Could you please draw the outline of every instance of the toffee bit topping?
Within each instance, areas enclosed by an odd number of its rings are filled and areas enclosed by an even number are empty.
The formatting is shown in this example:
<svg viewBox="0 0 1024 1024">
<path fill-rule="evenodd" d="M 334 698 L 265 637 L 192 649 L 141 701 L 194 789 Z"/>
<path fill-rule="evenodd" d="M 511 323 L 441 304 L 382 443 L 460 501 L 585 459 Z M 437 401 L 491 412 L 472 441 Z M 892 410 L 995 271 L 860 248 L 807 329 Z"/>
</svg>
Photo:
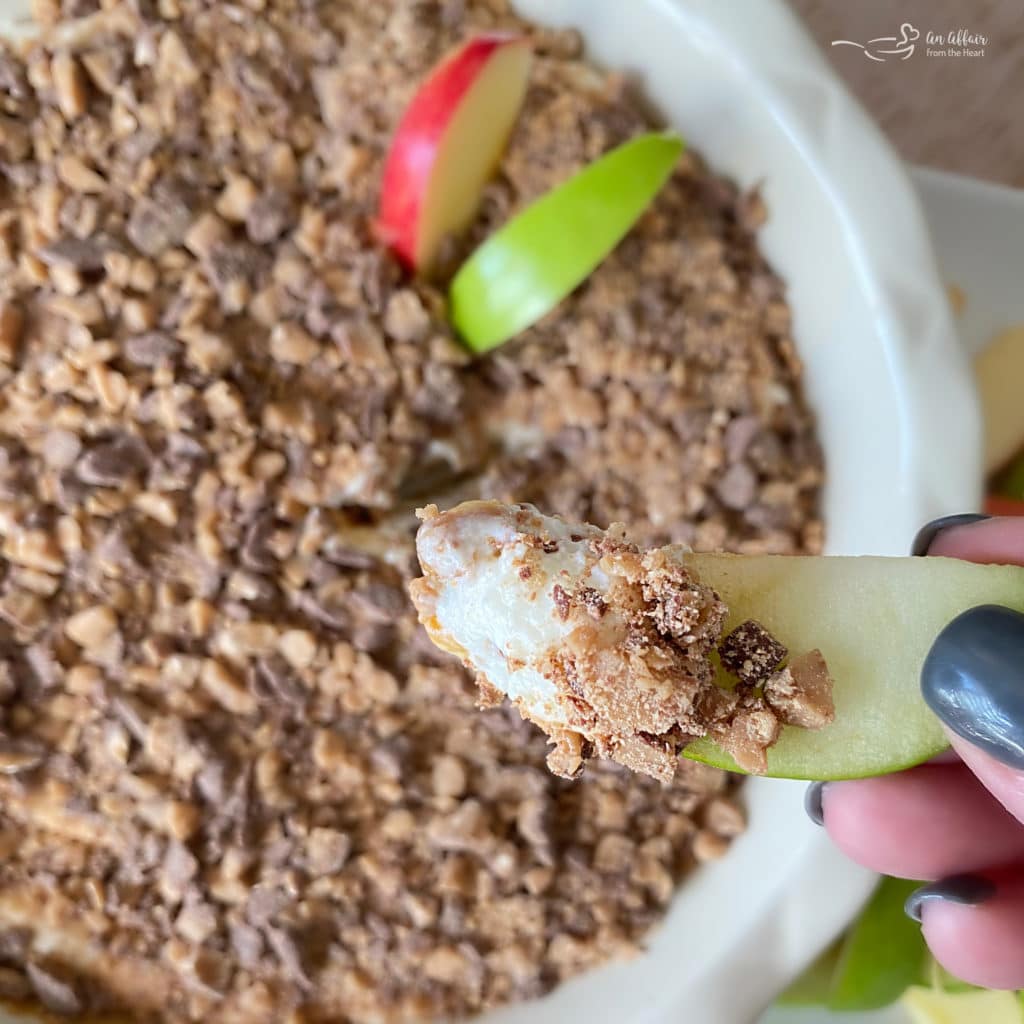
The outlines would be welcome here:
<svg viewBox="0 0 1024 1024">
<path fill-rule="evenodd" d="M 821 652 L 816 649 L 791 660 L 785 668 L 770 675 L 764 684 L 764 699 L 784 724 L 819 730 L 834 721 L 835 713 L 832 693 L 833 681 Z"/>
<path fill-rule="evenodd" d="M 755 774 L 762 774 L 767 771 L 768 764 L 767 757 L 769 748 L 779 739 L 781 724 L 777 716 L 759 700 L 752 706 L 739 712 L 726 724 L 714 728 L 710 734 L 733 758 L 742 770 Z"/>
<path fill-rule="evenodd" d="M 737 627 L 722 640 L 718 648 L 723 667 L 743 683 L 755 685 L 764 681 L 787 655 L 787 648 L 773 637 L 761 624 L 754 620 L 748 620 Z"/>
</svg>

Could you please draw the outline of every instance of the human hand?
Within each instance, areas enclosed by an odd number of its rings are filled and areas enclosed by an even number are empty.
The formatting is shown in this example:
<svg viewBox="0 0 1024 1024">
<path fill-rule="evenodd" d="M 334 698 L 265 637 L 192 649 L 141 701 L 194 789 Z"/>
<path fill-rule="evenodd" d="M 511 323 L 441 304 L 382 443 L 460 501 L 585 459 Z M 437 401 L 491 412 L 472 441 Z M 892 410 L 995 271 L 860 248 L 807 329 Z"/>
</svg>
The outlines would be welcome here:
<svg viewBox="0 0 1024 1024">
<path fill-rule="evenodd" d="M 937 637 L 922 670 L 922 693 L 949 733 L 953 751 L 928 764 L 894 775 L 872 779 L 811 784 L 807 793 L 807 810 L 846 854 L 878 873 L 930 881 L 907 900 L 907 913 L 921 921 L 924 936 L 935 957 L 947 970 L 965 981 L 990 988 L 1024 988 L 1024 614 L 990 605 L 973 608 L 950 623 Z M 914 543 L 914 554 L 955 557 L 971 561 L 1024 564 L 1024 519 L 958 515 L 925 526 Z"/>
</svg>

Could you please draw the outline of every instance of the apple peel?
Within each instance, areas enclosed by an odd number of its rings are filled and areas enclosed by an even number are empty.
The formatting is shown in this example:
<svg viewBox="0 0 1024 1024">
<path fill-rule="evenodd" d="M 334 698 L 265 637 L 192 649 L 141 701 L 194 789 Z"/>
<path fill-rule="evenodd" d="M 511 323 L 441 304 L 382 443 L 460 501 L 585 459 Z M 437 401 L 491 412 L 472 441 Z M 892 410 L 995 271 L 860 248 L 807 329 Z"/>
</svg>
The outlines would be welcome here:
<svg viewBox="0 0 1024 1024">
<path fill-rule="evenodd" d="M 675 133 L 657 132 L 638 136 L 604 155 L 534 202 L 484 242 L 463 265 L 452 282 L 449 295 L 451 322 L 468 347 L 478 353 L 488 352 L 533 324 L 554 308 L 602 262 L 634 225 L 671 175 L 684 145 Z"/>
<path fill-rule="evenodd" d="M 943 558 L 752 556 L 695 553 L 686 557 L 686 565 L 718 593 L 730 610 L 724 629 L 753 617 L 793 651 L 816 645 L 824 653 L 834 680 L 835 721 L 817 732 L 787 728 L 768 753 L 768 776 L 814 780 L 856 778 L 895 772 L 930 759 L 948 745 L 940 724 L 919 695 L 921 665 L 937 634 L 958 614 L 978 604 L 1001 604 L 1024 612 L 1024 567 L 983 565 Z M 683 750 L 686 757 L 731 770 L 738 770 L 731 758 L 712 743 L 700 739 Z"/>
<path fill-rule="evenodd" d="M 395 132 L 383 173 L 377 234 L 411 270 L 428 273 L 445 238 L 462 232 L 474 218 L 483 188 L 497 167 L 525 97 L 532 55 L 528 39 L 504 33 L 487 33 L 475 36 L 439 64 L 419 88 Z"/>
</svg>

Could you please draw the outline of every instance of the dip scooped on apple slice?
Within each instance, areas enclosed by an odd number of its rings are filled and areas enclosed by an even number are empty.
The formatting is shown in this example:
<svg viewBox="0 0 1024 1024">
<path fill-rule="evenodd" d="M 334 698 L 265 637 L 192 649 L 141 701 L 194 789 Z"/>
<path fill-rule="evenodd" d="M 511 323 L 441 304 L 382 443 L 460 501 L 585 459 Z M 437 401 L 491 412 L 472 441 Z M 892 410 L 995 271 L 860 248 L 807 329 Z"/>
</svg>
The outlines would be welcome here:
<svg viewBox="0 0 1024 1024">
<path fill-rule="evenodd" d="M 613 759 L 628 767 L 667 780 L 675 773 L 679 750 L 697 738 L 712 734 L 748 771 L 765 772 L 767 749 L 777 740 L 783 720 L 817 728 L 832 720 L 831 683 L 819 652 L 809 652 L 780 669 L 787 649 L 756 622 L 747 620 L 724 637 L 725 607 L 715 592 L 685 566 L 683 547 L 642 551 L 627 542 L 620 530 L 568 524 L 525 505 L 508 506 L 493 502 L 468 502 L 444 514 L 428 507 L 416 542 L 425 577 L 413 583 L 413 597 L 427 630 L 438 645 L 457 654 L 476 672 L 485 701 L 510 697 L 524 715 L 545 730 L 556 744 L 548 765 L 572 777 L 591 754 Z M 721 664 L 735 673 L 731 690 L 716 684 L 715 650 Z"/>
<path fill-rule="evenodd" d="M 410 585 L 419 616 L 436 645 L 460 657 L 477 675 L 484 705 L 508 698 L 555 743 L 548 763 L 558 774 L 575 775 L 589 756 L 607 757 L 661 779 L 671 778 L 678 754 L 733 770 L 800 779 L 853 778 L 899 770 L 931 758 L 947 745 L 941 727 L 919 695 L 920 668 L 937 633 L 960 612 L 984 602 L 1024 609 L 1024 569 L 933 558 L 750 556 L 693 553 L 680 546 L 644 551 L 629 543 L 621 529 L 571 524 L 527 506 L 476 500 L 442 513 L 432 506 L 422 511 L 416 546 L 424 576 Z"/>
</svg>

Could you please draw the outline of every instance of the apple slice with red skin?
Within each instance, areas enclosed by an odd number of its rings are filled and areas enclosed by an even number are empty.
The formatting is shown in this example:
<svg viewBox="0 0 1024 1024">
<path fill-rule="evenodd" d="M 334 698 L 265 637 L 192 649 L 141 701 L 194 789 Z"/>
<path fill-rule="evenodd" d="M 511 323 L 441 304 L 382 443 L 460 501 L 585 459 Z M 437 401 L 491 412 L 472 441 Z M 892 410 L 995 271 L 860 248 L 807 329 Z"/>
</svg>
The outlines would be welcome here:
<svg viewBox="0 0 1024 1024">
<path fill-rule="evenodd" d="M 378 223 L 379 234 L 408 268 L 423 274 L 429 272 L 444 238 L 465 230 L 476 212 L 483 187 L 496 169 L 525 97 L 531 60 L 530 44 L 524 37 L 500 33 L 488 33 L 475 36 L 442 61 L 420 87 L 404 114 L 393 139 L 384 169 Z"/>
</svg>

